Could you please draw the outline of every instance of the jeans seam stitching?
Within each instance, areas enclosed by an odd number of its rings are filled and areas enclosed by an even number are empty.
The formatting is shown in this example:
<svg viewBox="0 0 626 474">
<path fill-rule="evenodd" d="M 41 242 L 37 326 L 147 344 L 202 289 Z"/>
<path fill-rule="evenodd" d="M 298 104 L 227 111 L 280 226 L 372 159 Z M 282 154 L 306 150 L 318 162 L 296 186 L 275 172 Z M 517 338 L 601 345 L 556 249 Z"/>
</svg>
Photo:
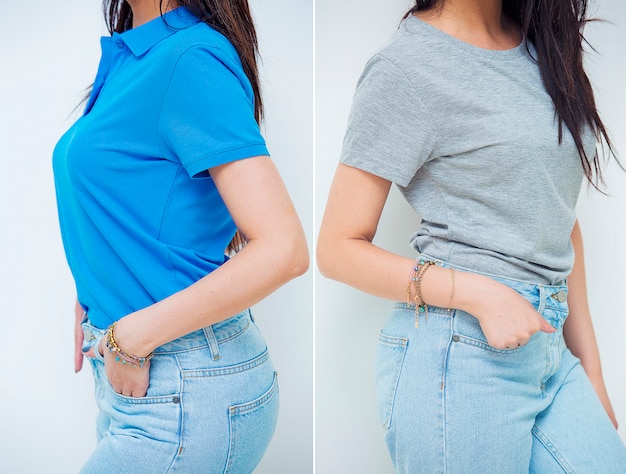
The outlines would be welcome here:
<svg viewBox="0 0 626 474">
<path fill-rule="evenodd" d="M 554 445 L 540 428 L 535 424 L 532 429 L 532 434 L 542 446 L 546 449 L 561 468 L 565 473 L 570 474 L 575 474 L 575 471 L 562 454 Z"/>
<path fill-rule="evenodd" d="M 269 360 L 269 354 L 266 348 L 260 355 L 248 361 L 242 363 L 216 368 L 186 369 L 182 370 L 181 375 L 182 379 L 191 378 L 200 378 L 224 375 L 228 375 L 249 370 L 260 365 Z"/>
</svg>

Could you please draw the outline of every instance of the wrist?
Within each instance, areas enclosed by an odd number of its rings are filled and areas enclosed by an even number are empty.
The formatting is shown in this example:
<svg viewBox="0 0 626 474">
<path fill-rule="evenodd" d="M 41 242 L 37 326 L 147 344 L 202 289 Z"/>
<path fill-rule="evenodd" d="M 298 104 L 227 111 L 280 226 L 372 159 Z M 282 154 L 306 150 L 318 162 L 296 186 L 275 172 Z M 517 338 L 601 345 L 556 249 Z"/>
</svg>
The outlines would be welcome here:
<svg viewBox="0 0 626 474">
<path fill-rule="evenodd" d="M 484 298 L 485 292 L 488 292 L 492 285 L 495 281 L 485 276 L 466 272 L 456 271 L 457 286 L 454 300 L 456 308 L 471 314 L 476 317 L 481 313 L 480 306 Z"/>
<path fill-rule="evenodd" d="M 116 323 L 115 332 L 115 338 L 119 346 L 128 353 L 138 357 L 144 357 L 153 352 L 156 347 L 147 340 L 145 331 L 138 327 L 134 318 L 130 315 L 121 319 Z"/>
</svg>

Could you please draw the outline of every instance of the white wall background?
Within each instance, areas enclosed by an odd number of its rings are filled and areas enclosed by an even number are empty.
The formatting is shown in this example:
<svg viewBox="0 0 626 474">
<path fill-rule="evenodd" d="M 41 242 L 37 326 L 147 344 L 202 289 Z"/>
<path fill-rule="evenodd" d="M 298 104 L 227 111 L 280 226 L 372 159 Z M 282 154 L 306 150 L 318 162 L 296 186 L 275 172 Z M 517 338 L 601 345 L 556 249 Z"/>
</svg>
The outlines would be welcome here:
<svg viewBox="0 0 626 474">
<path fill-rule="evenodd" d="M 321 474 L 340 472 L 381 474 L 393 472 L 383 439 L 383 431 L 377 422 L 374 392 L 374 358 L 377 336 L 392 303 L 359 292 L 338 283 L 326 280 L 318 274 L 316 281 L 316 469 Z M 331 181 L 335 170 L 355 84 L 367 59 L 383 46 L 395 29 L 411 0 L 316 0 L 316 220 L 320 222 Z M 606 171 L 612 197 L 583 192 L 577 209 L 584 236 L 589 296 L 602 358 L 606 383 L 621 426 L 621 437 L 626 440 L 626 343 L 626 312 L 624 308 L 624 291 L 626 287 L 626 174 L 613 166 Z M 606 124 L 613 133 L 615 145 L 626 163 L 626 93 L 622 90 L 626 80 L 626 63 L 622 46 L 626 43 L 626 4 L 621 0 L 596 1 L 591 5 L 598 15 L 615 23 L 594 25 L 588 29 L 588 38 L 601 54 L 589 60 L 589 73 L 596 88 L 598 105 Z M 410 257 L 414 256 L 407 239 L 417 224 L 415 216 L 394 188 L 383 214 L 376 241 L 380 246 Z"/>
<path fill-rule="evenodd" d="M 95 406 L 92 381 L 88 364 L 78 376 L 73 373 L 73 285 L 62 250 L 57 221 L 50 159 L 55 142 L 77 116 L 70 114 L 95 75 L 99 57 L 99 36 L 105 33 L 100 0 L 74 0 L 59 2 L 33 0 L 26 2 L 10 2 L 4 5 L 0 17 L 0 65 L 0 132 L 3 154 L 0 182 L 0 318 L 0 387 L 0 471 L 8 473 L 76 473 L 95 445 Z M 272 155 L 287 184 L 311 242 L 312 238 L 312 109 L 313 61 L 312 0 L 255 0 L 251 2 L 257 20 L 263 57 L 262 73 L 267 111 L 265 133 Z M 277 432 L 258 473 L 312 472 L 312 271 L 292 282 L 256 307 L 255 317 L 264 332 L 281 378 L 281 412 Z"/>
</svg>

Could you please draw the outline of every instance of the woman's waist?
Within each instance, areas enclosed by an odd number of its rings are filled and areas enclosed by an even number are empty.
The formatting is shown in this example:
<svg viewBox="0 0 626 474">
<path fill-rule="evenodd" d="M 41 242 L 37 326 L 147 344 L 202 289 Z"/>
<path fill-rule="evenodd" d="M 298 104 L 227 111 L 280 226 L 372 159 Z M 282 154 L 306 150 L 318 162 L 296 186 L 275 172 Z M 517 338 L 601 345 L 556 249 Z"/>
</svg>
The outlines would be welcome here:
<svg viewBox="0 0 626 474">
<path fill-rule="evenodd" d="M 563 284 L 571 272 L 573 261 L 573 254 L 569 249 L 558 255 L 549 256 L 541 254 L 534 255 L 530 257 L 512 252 L 505 253 L 489 248 L 474 247 L 470 244 L 431 236 L 424 236 L 415 234 L 410 241 L 419 254 L 425 254 L 441 260 L 457 267 L 496 278 L 537 285 L 556 286 Z"/>
<path fill-rule="evenodd" d="M 238 314 L 221 321 L 192 332 L 165 344 L 155 349 L 155 353 L 167 353 L 178 352 L 207 346 L 213 344 L 221 344 L 233 339 L 248 329 L 253 323 L 253 319 L 249 309 Z"/>
<path fill-rule="evenodd" d="M 422 253 L 418 256 L 418 260 L 425 261 L 432 261 L 437 265 L 446 268 L 450 268 L 459 271 L 485 276 L 494 280 L 516 291 L 531 303 L 535 309 L 541 313 L 546 309 L 550 309 L 559 312 L 568 312 L 567 298 L 568 292 L 568 287 L 566 281 L 562 281 L 549 284 L 538 282 L 527 281 L 504 274 L 495 273 L 481 268 L 474 268 L 445 260 L 426 253 Z"/>
<path fill-rule="evenodd" d="M 255 324 L 249 308 L 231 317 L 187 334 L 164 344 L 155 349 L 155 354 L 161 354 L 181 352 L 200 348 L 209 347 L 216 344 L 222 344 L 235 338 L 245 332 L 251 326 Z M 89 331 L 98 339 L 103 335 L 106 329 L 95 328 L 87 315 L 87 322 Z"/>
</svg>

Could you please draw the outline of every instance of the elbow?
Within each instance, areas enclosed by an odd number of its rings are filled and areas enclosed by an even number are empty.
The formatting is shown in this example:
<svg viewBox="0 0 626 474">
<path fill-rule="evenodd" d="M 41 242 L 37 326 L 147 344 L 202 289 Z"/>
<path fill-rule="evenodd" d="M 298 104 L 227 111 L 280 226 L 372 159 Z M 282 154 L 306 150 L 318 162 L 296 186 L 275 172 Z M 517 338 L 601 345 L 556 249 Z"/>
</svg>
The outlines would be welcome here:
<svg viewBox="0 0 626 474">
<path fill-rule="evenodd" d="M 326 278 L 334 279 L 335 273 L 335 267 L 336 259 L 333 252 L 332 253 L 333 246 L 326 242 L 326 240 L 321 237 L 318 239 L 318 243 L 316 251 L 316 261 L 319 272 Z"/>
<path fill-rule="evenodd" d="M 304 234 L 298 238 L 293 238 L 287 245 L 283 244 L 281 250 L 283 257 L 284 273 L 287 281 L 305 274 L 309 268 L 310 261 L 307 243 Z"/>
<path fill-rule="evenodd" d="M 291 270 L 291 277 L 295 278 L 302 275 L 308 271 L 310 263 L 309 253 L 307 247 L 306 242 L 304 242 L 301 249 L 295 254 L 292 261 Z"/>
<path fill-rule="evenodd" d="M 366 243 L 371 243 L 371 240 L 365 237 L 347 237 L 343 235 L 331 234 L 327 234 L 321 230 L 318 239 L 316 254 L 316 261 L 319 272 L 326 278 L 350 284 L 352 277 L 353 262 L 359 260 L 363 254 L 361 244 Z"/>
<path fill-rule="evenodd" d="M 317 267 L 321 275 L 326 278 L 333 279 L 333 268 L 330 261 L 323 256 L 318 253 L 316 259 Z"/>
<path fill-rule="evenodd" d="M 277 232 L 273 235 L 262 238 L 249 238 L 241 254 L 245 253 L 256 261 L 256 265 L 260 267 L 271 280 L 273 286 L 279 287 L 291 280 L 306 273 L 309 267 L 309 253 L 304 231 L 291 231 Z"/>
</svg>

